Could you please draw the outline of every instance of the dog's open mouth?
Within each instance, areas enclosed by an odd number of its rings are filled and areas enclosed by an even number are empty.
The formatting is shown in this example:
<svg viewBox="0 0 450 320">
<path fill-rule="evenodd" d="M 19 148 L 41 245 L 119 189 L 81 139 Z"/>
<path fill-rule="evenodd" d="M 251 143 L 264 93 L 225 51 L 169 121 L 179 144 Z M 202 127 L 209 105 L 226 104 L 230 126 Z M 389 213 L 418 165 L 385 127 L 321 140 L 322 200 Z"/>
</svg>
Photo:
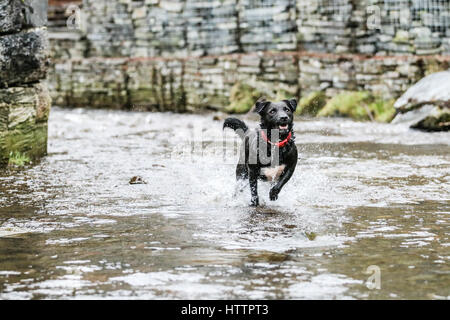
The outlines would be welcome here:
<svg viewBox="0 0 450 320">
<path fill-rule="evenodd" d="M 279 128 L 281 130 L 287 130 L 288 129 L 288 125 L 280 125 Z"/>
</svg>

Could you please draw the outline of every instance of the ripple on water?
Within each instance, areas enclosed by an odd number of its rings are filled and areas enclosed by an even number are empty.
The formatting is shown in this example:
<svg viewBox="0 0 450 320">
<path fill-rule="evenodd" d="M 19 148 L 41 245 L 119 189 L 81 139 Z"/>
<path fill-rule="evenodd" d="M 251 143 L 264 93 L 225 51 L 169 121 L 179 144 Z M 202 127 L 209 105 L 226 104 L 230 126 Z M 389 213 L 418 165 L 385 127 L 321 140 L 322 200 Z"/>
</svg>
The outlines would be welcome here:
<svg viewBox="0 0 450 320">
<path fill-rule="evenodd" d="M 268 201 L 268 184 L 259 184 L 262 207 L 250 209 L 248 188 L 236 196 L 234 174 L 238 142 L 231 132 L 222 133 L 221 122 L 211 120 L 213 115 L 198 115 L 80 110 L 63 110 L 55 108 L 51 114 L 49 125 L 49 155 L 34 167 L 21 171 L 0 173 L 0 256 L 5 257 L 0 263 L 0 299 L 60 298 L 200 298 L 302 299 L 405 298 L 448 297 L 448 267 L 450 179 L 450 133 L 429 133 L 414 131 L 400 125 L 356 122 L 342 119 L 303 119 L 296 122 L 296 142 L 300 151 L 300 157 L 295 175 L 282 191 L 277 202 Z M 368 290 L 364 283 L 368 276 L 362 272 L 372 264 L 382 268 L 382 290 Z M 129 185 L 130 177 L 140 175 L 148 184 Z M 224 138 L 231 154 L 223 157 Z M 248 119 L 249 126 L 256 127 L 255 119 Z"/>
</svg>

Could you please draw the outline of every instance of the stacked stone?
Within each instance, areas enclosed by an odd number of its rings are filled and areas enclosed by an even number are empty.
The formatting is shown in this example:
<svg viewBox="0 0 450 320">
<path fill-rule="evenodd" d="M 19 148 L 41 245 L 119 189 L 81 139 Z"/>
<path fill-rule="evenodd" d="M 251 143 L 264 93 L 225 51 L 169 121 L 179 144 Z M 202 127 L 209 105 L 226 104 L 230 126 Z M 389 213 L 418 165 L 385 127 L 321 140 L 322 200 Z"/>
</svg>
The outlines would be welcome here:
<svg viewBox="0 0 450 320">
<path fill-rule="evenodd" d="M 126 65 L 128 59 L 124 58 L 105 59 L 99 58 L 92 58 L 88 59 L 70 60 L 65 63 L 60 63 L 55 66 L 60 69 L 56 73 L 56 78 L 50 78 L 49 81 L 52 85 L 50 89 L 54 98 L 54 103 L 58 105 L 77 107 L 85 107 L 118 109 L 122 109 L 128 107 L 128 99 Z"/>
<path fill-rule="evenodd" d="M 267 54 L 257 53 L 259 54 L 248 54 L 242 55 L 238 61 L 238 69 L 237 81 L 248 85 L 255 88 L 264 96 L 268 99 L 282 99 L 290 97 L 297 96 L 298 92 L 298 72 L 296 59 L 295 55 L 267 53 Z"/>
<path fill-rule="evenodd" d="M 300 89 L 303 96 L 315 91 L 326 90 L 327 95 L 332 96 L 338 91 L 343 90 L 356 90 L 355 75 L 355 68 L 354 64 L 357 63 L 357 59 L 352 61 L 352 56 L 339 56 L 328 54 L 330 55 L 303 55 L 299 57 L 299 79 Z"/>
<path fill-rule="evenodd" d="M 446 0 L 393 0 L 385 1 L 379 1 L 379 5 L 381 9 L 382 25 L 378 35 L 379 40 L 378 47 L 380 53 L 391 54 L 412 54 L 423 55 L 438 54 L 448 52 L 448 34 L 450 27 L 450 3 Z"/>
<path fill-rule="evenodd" d="M 355 78 L 358 90 L 363 90 L 371 92 L 386 99 L 395 98 L 399 96 L 423 76 L 423 72 L 420 67 L 422 61 L 413 56 L 400 59 L 390 58 L 387 57 L 383 59 L 364 59 L 355 65 Z"/>
<path fill-rule="evenodd" d="M 330 98 L 341 91 L 354 90 L 368 91 L 386 99 L 395 98 L 399 96 L 413 84 L 423 77 L 424 73 L 431 72 L 433 68 L 437 70 L 442 70 L 448 67 L 448 62 L 431 59 L 427 61 L 414 56 L 394 58 L 396 57 L 371 58 L 359 57 L 353 55 L 343 56 L 338 56 L 330 54 L 317 56 L 312 54 L 299 57 L 299 82 L 302 96 L 318 90 L 324 90 Z"/>
<path fill-rule="evenodd" d="M 128 79 L 127 86 L 130 108 L 134 110 L 159 111 L 171 111 L 180 112 L 185 111 L 186 105 L 185 91 L 183 85 L 183 61 L 175 59 L 166 60 L 164 59 L 133 59 L 128 62 L 125 71 Z"/>
<path fill-rule="evenodd" d="M 206 57 L 199 59 L 190 59 L 185 61 L 184 75 L 184 79 L 186 94 L 186 102 L 190 109 L 197 108 L 211 108 L 218 109 L 228 105 L 229 93 L 235 79 L 233 75 L 236 71 L 236 63 L 228 64 L 230 56 L 222 56 L 220 57 Z M 230 79 L 230 73 L 232 77 Z"/>
<path fill-rule="evenodd" d="M 90 44 L 89 49 L 88 56 L 93 57 L 100 56 L 107 57 L 130 56 L 134 42 L 134 28 L 132 20 L 132 10 L 133 2 L 129 0 L 112 1 L 108 0 L 83 0 L 83 10 L 82 14 L 86 16 L 82 20 L 85 25 L 87 37 Z M 136 6 L 142 5 L 139 1 Z"/>
<path fill-rule="evenodd" d="M 80 11 L 82 7 L 82 0 L 49 0 L 48 19 L 48 38 L 52 49 L 51 54 L 51 60 L 63 59 L 65 60 L 73 58 L 78 59 L 84 57 L 87 47 L 86 38 L 81 29 L 81 18 Z M 78 17 L 80 21 L 77 21 Z"/>
<path fill-rule="evenodd" d="M 353 30 L 352 38 L 353 38 L 355 53 L 359 53 L 363 54 L 372 55 L 376 53 L 378 40 L 377 33 L 379 28 L 380 18 L 375 15 L 379 12 L 377 7 L 379 0 L 361 0 L 353 2 L 353 8 L 351 18 L 351 23 Z"/>
<path fill-rule="evenodd" d="M 297 23 L 299 42 L 299 46 L 301 50 L 316 52 L 322 52 L 345 53 L 354 52 L 353 31 L 351 24 L 350 25 L 353 5 L 351 0 L 297 0 L 297 11 L 298 9 Z"/>
<path fill-rule="evenodd" d="M 240 7 L 239 13 L 240 42 L 244 52 L 265 51 L 273 50 L 282 51 L 296 50 L 297 46 L 296 35 L 296 9 L 295 0 L 263 0 L 259 1 L 249 0 L 239 0 Z"/>
<path fill-rule="evenodd" d="M 0 166 L 7 165 L 11 152 L 25 153 L 32 158 L 36 158 L 46 153 L 47 141 L 47 122 L 50 105 L 50 99 L 46 86 L 40 83 L 41 79 L 45 78 L 48 64 L 48 42 L 45 29 L 47 5 L 46 1 L 0 0 Z"/>
<path fill-rule="evenodd" d="M 238 0 L 215 0 L 211 1 L 197 0 L 191 0 L 186 2 L 183 18 L 186 24 L 187 32 L 187 43 L 190 54 L 199 56 L 203 55 L 218 54 L 226 54 L 239 51 L 239 42 L 237 4 Z"/>
<path fill-rule="evenodd" d="M 83 0 L 87 40 L 68 40 L 67 45 L 55 45 L 58 56 L 51 79 L 57 104 L 79 106 L 87 103 L 101 107 L 111 105 L 146 110 L 192 110 L 196 108 L 223 108 L 229 104 L 232 88 L 239 82 L 252 87 L 268 97 L 287 97 L 301 92 L 303 96 L 313 91 L 324 90 L 331 96 L 342 90 L 368 90 L 386 97 L 397 96 L 429 69 L 436 71 L 445 66 L 433 58 L 415 59 L 413 53 L 433 53 L 434 47 L 425 48 L 439 36 L 439 52 L 450 52 L 450 32 L 448 26 L 448 1 L 434 0 L 284 0 L 280 1 L 220 0 L 207 1 L 201 0 Z M 421 20 L 419 12 L 428 12 L 425 3 L 434 3 L 439 11 L 433 11 L 440 22 L 433 25 Z M 399 13 L 405 5 L 413 20 L 408 27 L 399 17 Z M 383 57 L 379 59 L 377 55 L 406 55 L 412 59 Z M 128 57 L 121 62 L 106 61 L 107 57 Z M 85 64 L 79 61 L 80 57 L 95 57 Z M 114 72 L 106 68 L 117 68 L 117 78 L 113 79 Z M 87 97 L 82 96 L 83 89 L 88 91 Z M 431 33 L 431 39 L 423 36 Z M 68 57 L 75 60 L 66 62 Z M 53 0 L 67 2 L 73 0 Z"/>
<path fill-rule="evenodd" d="M 187 54 L 186 33 L 186 29 L 185 22 L 182 16 L 184 5 L 184 1 L 175 0 L 147 1 L 142 0 L 131 3 L 132 7 L 132 19 L 134 27 L 135 44 L 131 51 L 131 55 L 135 57 L 176 56 L 182 56 Z"/>
</svg>

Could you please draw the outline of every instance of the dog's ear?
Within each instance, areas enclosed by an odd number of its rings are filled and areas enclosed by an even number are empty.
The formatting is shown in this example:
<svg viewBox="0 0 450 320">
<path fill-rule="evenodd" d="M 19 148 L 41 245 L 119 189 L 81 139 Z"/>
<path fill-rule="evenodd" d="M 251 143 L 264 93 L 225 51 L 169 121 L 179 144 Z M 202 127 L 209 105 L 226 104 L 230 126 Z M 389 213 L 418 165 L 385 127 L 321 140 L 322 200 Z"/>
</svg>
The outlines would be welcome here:
<svg viewBox="0 0 450 320">
<path fill-rule="evenodd" d="M 264 99 L 260 100 L 258 100 L 255 104 L 255 112 L 261 115 L 266 107 L 272 102 L 268 101 L 267 101 Z"/>
<path fill-rule="evenodd" d="M 294 97 L 293 99 L 285 100 L 282 101 L 285 102 L 288 107 L 293 111 L 291 112 L 295 112 L 297 105 L 297 101 Z"/>
</svg>

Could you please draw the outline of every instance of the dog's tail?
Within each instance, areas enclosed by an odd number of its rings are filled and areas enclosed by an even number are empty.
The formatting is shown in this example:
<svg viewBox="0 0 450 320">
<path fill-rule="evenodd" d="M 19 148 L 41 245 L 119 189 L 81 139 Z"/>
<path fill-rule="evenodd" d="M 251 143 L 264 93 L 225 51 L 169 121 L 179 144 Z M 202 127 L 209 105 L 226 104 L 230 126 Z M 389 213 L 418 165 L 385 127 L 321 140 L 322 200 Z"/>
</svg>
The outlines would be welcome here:
<svg viewBox="0 0 450 320">
<path fill-rule="evenodd" d="M 223 129 L 228 128 L 226 127 L 233 129 L 242 139 L 245 135 L 245 134 L 248 130 L 248 128 L 246 124 L 242 121 L 236 118 L 226 118 L 223 125 Z"/>
</svg>

